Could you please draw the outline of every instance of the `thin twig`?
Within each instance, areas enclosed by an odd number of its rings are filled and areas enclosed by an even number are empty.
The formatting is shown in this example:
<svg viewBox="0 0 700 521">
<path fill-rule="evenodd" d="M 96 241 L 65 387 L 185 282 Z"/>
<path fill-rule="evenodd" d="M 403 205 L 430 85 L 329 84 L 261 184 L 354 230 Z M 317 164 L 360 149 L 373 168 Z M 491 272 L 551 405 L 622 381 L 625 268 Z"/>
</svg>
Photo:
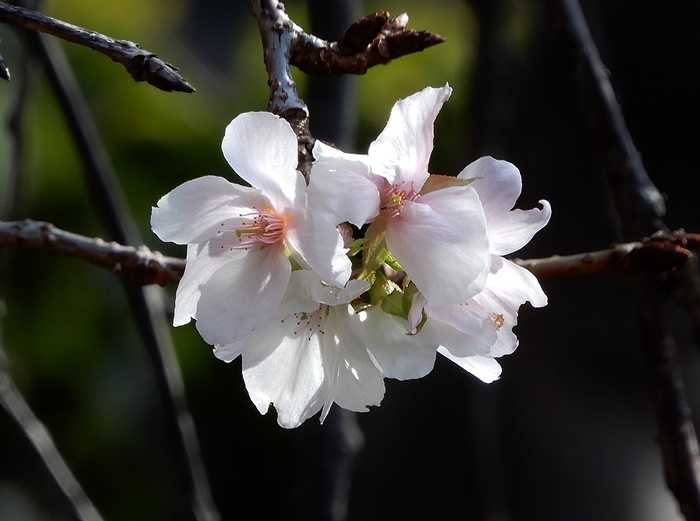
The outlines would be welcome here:
<svg viewBox="0 0 700 521">
<path fill-rule="evenodd" d="M 184 272 L 185 259 L 165 256 L 144 246 L 136 247 L 122 245 L 115 242 L 107 242 L 99 238 L 90 238 L 62 230 L 46 222 L 26 220 L 10 222 L 0 222 L 0 249 L 32 250 L 78 258 L 122 276 L 133 285 L 165 285 L 178 282 Z M 615 245 L 608 249 L 571 255 L 534 259 L 515 259 L 517 264 L 526 268 L 541 279 L 563 278 L 602 274 L 635 275 L 641 273 L 658 273 L 683 269 L 695 251 L 700 251 L 700 235 L 680 231 L 669 234 L 663 234 L 641 241 Z"/>
<path fill-rule="evenodd" d="M 24 158 L 25 148 L 25 132 L 26 108 L 33 84 L 31 77 L 33 73 L 31 59 L 26 50 L 22 48 L 20 61 L 18 67 L 17 84 L 8 113 L 7 124 L 10 143 L 7 183 L 4 204 L 4 214 L 6 218 L 13 218 L 22 206 L 25 164 Z"/>
<path fill-rule="evenodd" d="M 618 151 L 621 157 L 617 166 L 610 171 L 610 179 L 619 213 L 628 216 L 626 227 L 635 235 L 646 234 L 658 229 L 666 229 L 661 220 L 666 212 L 665 202 L 663 196 L 651 180 L 645 168 L 640 154 L 629 131 L 609 77 L 608 71 L 601 59 L 600 54 L 591 33 L 578 0 L 562 0 L 570 31 L 573 36 L 594 80 L 594 85 Z"/>
<path fill-rule="evenodd" d="M 445 38 L 440 35 L 424 31 L 416 31 L 407 29 L 409 18 L 406 13 L 393 17 L 385 10 L 364 17 L 351 25 L 338 41 L 330 41 L 302 32 L 298 32 L 291 49 L 290 62 L 305 72 L 316 74 L 365 74 L 370 67 L 389 62 L 402 56 L 422 51 L 427 48 L 444 42 Z"/>
<path fill-rule="evenodd" d="M 666 326 L 668 319 L 662 297 L 668 292 L 668 288 L 656 287 L 646 297 L 650 305 L 642 307 L 642 323 L 646 347 L 653 371 L 653 380 L 654 397 L 658 422 L 658 442 L 662 450 L 665 479 L 669 488 L 674 494 L 687 521 L 696 521 L 700 519 L 700 452 L 698 446 L 698 441 L 686 395 L 681 372 L 676 357 L 677 350 L 674 339 Z"/>
<path fill-rule="evenodd" d="M 6 63 L 4 56 L 0 52 L 0 78 L 4 80 L 9 81 L 11 80 L 11 74 L 9 69 Z"/>
<path fill-rule="evenodd" d="M 175 461 L 181 477 L 182 499 L 188 502 L 197 521 L 216 521 L 220 517 L 213 502 L 194 422 L 187 406 L 181 370 L 178 363 L 165 314 L 162 293 L 156 288 L 142 288 L 127 284 L 126 288 L 132 312 L 150 358 L 169 425 L 167 432 L 175 432 L 174 445 Z M 140 240 L 109 158 L 93 118 L 64 53 L 57 43 L 42 35 L 31 33 L 31 38 L 36 54 L 45 67 L 51 86 L 56 94 L 67 120 L 85 169 L 85 174 L 92 189 L 93 195 L 109 233 L 113 238 L 123 243 L 139 244 Z"/>
<path fill-rule="evenodd" d="M 152 52 L 140 48 L 136 43 L 124 40 L 117 40 L 103 34 L 77 26 L 55 18 L 45 15 L 38 11 L 0 2 L 0 21 L 22 29 L 49 34 L 60 38 L 92 49 L 105 55 L 114 61 L 123 65 L 135 81 L 145 81 L 164 91 L 194 92 L 194 88 L 190 85 L 173 65 L 165 62 Z"/>
<path fill-rule="evenodd" d="M 81 521 L 102 521 L 102 517 L 93 504 L 70 469 L 60 453 L 50 433 L 34 413 L 12 379 L 9 371 L 6 356 L 0 344 L 0 405 L 12 419 L 40 458 L 76 516 Z"/>
</svg>

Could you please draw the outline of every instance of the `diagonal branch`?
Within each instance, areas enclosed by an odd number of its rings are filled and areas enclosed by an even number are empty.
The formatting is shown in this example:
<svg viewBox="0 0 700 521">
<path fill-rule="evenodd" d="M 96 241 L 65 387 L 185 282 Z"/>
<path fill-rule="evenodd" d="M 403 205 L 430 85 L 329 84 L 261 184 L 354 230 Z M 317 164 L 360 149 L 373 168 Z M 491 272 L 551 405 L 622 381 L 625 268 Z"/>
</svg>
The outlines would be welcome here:
<svg viewBox="0 0 700 521">
<path fill-rule="evenodd" d="M 177 498 L 185 504 L 179 509 L 184 512 L 190 508 L 197 521 L 216 521 L 220 517 L 213 502 L 195 425 L 187 404 L 183 380 L 165 314 L 162 293 L 156 288 L 143 288 L 125 284 L 132 313 L 150 359 L 168 425 L 167 433 L 174 433 L 168 440 L 172 445 L 174 462 L 178 470 L 182 489 Z M 117 177 L 92 115 L 65 55 L 59 45 L 44 35 L 31 33 L 29 39 L 38 58 L 44 65 L 51 86 L 65 115 L 84 167 L 84 171 L 98 209 L 111 237 L 123 243 L 139 244 L 140 240 Z"/>
<path fill-rule="evenodd" d="M 5 410 L 32 446 L 74 512 L 76 517 L 80 521 L 102 521 L 102 517 L 89 498 L 61 455 L 49 431 L 34 413 L 13 380 L 7 366 L 7 359 L 0 344 L 0 407 Z"/>
<path fill-rule="evenodd" d="M 124 40 L 118 40 L 97 32 L 80 27 L 43 14 L 35 10 L 0 2 L 0 21 L 22 29 L 50 34 L 70 42 L 90 48 L 105 55 L 114 61 L 123 65 L 131 75 L 135 81 L 145 81 L 164 91 L 175 91 L 191 93 L 195 90 L 180 73 L 176 67 L 160 59 L 156 54 L 141 48 L 136 43 Z"/>
<path fill-rule="evenodd" d="M 33 250 L 81 259 L 122 276 L 130 283 L 137 285 L 165 285 L 178 282 L 184 273 L 185 259 L 165 256 L 144 246 L 134 247 L 83 236 L 62 230 L 49 223 L 30 220 L 0 223 L 0 249 Z M 572 255 L 536 259 L 514 260 L 519 265 L 525 267 L 541 279 L 549 279 L 604 274 L 631 275 L 641 273 L 657 273 L 682 270 L 696 251 L 700 251 L 700 235 L 679 231 L 668 234 L 660 234 L 646 240 L 615 245 L 608 249 Z"/>
</svg>

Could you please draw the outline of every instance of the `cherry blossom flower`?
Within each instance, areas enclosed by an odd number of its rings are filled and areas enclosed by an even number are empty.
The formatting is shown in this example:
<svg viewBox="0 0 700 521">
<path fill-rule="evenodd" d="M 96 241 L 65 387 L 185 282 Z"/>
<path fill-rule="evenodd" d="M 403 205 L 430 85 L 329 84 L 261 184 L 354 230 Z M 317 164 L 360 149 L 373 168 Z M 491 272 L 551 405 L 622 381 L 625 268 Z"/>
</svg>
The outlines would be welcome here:
<svg viewBox="0 0 700 521">
<path fill-rule="evenodd" d="M 365 265 L 369 259 L 371 272 L 378 266 L 370 265 L 376 252 L 388 249 L 418 288 L 431 302 L 444 305 L 464 302 L 482 289 L 489 269 L 489 251 L 484 211 L 476 191 L 464 181 L 444 176 L 429 176 L 428 165 L 433 146 L 433 125 L 440 109 L 452 92 L 448 85 L 441 88 L 427 88 L 395 103 L 385 129 L 370 146 L 367 155 L 347 154 L 317 141 L 313 151 L 315 159 L 310 180 L 310 198 L 315 212 L 328 215 L 337 222 L 347 221 L 358 226 L 373 222 L 365 234 Z"/>
<path fill-rule="evenodd" d="M 231 343 L 245 336 L 276 314 L 288 285 L 292 268 L 289 257 L 301 266 L 315 271 L 325 282 L 343 287 L 350 277 L 351 266 L 335 223 L 323 218 L 323 214 L 309 212 L 305 181 L 297 171 L 297 139 L 289 124 L 278 116 L 265 112 L 250 112 L 239 115 L 228 125 L 222 144 L 224 156 L 235 172 L 252 186 L 251 188 L 232 183 L 222 177 L 206 176 L 184 183 L 160 199 L 152 211 L 151 226 L 161 240 L 187 245 L 187 259 L 185 273 L 177 289 L 174 320 L 174 326 L 186 324 L 194 317 L 201 336 L 212 345 Z"/>
<path fill-rule="evenodd" d="M 501 256 L 518 250 L 527 244 L 537 232 L 547 224 L 551 216 L 551 207 L 547 201 L 541 200 L 542 209 L 521 210 L 513 208 L 521 192 L 522 184 L 520 173 L 514 165 L 488 157 L 482 157 L 465 168 L 458 177 L 474 181 L 471 185 L 478 194 L 485 210 L 491 257 L 490 268 L 485 287 L 480 293 L 458 305 L 436 305 L 423 295 L 417 295 L 414 299 L 409 318 L 410 326 L 415 329 L 425 312 L 435 341 L 441 345 L 437 351 L 487 383 L 500 377 L 501 369 L 495 358 L 514 352 L 518 345 L 518 338 L 511 329 L 516 325 L 519 307 L 527 301 L 534 307 L 547 306 L 547 299 L 534 274 Z"/>
<path fill-rule="evenodd" d="M 384 394 L 383 375 L 366 348 L 363 333 L 364 327 L 349 303 L 370 288 L 365 281 L 353 280 L 343 289 L 323 285 L 316 273 L 306 270 L 292 272 L 291 280 L 277 317 L 247 338 L 215 349 L 216 356 L 228 363 L 242 355 L 243 378 L 250 397 L 261 414 L 265 414 L 272 403 L 276 409 L 278 425 L 287 428 L 296 427 L 321 410 L 320 422 L 325 419 L 333 403 L 350 410 L 359 412 L 366 411 L 368 406 L 380 404 Z"/>
</svg>

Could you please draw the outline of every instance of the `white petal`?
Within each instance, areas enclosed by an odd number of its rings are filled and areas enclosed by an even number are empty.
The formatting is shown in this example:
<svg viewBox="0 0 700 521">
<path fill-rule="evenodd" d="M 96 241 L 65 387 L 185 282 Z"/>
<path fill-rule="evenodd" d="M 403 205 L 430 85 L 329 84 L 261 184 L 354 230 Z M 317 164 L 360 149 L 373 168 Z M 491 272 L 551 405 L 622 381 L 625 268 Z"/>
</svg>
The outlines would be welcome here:
<svg viewBox="0 0 700 521">
<path fill-rule="evenodd" d="M 547 224 L 551 216 L 551 207 L 547 201 L 539 201 L 544 209 L 520 210 L 512 210 L 521 192 L 522 182 L 519 170 L 511 163 L 486 156 L 475 161 L 466 167 L 457 177 L 464 179 L 476 178 L 471 185 L 479 195 L 485 212 L 492 254 L 505 255 L 520 249 L 528 243 L 537 232 Z"/>
<path fill-rule="evenodd" d="M 489 224 L 488 234 L 491 245 L 491 252 L 496 255 L 504 255 L 515 252 L 523 247 L 531 240 L 533 236 L 549 222 L 551 215 L 551 205 L 545 200 L 540 200 L 538 204 L 542 205 L 542 209 L 521 210 L 517 209 L 509 212 L 494 224 Z"/>
<path fill-rule="evenodd" d="M 353 154 L 346 154 L 317 140 L 313 152 L 316 159 L 312 166 L 309 187 L 309 198 L 312 212 L 322 211 L 334 216 L 335 224 L 349 222 L 360 227 L 375 217 L 379 211 L 379 193 L 376 186 L 369 178 L 370 174 L 367 157 Z"/>
<path fill-rule="evenodd" d="M 196 318 L 197 305 L 201 294 L 201 286 L 205 284 L 215 272 L 228 262 L 234 261 L 245 255 L 245 251 L 239 250 L 221 252 L 211 248 L 211 242 L 202 245 L 194 244 L 188 245 L 186 267 L 182 278 L 177 286 L 173 323 L 174 327 L 189 323 L 191 318 Z"/>
<path fill-rule="evenodd" d="M 291 248 L 302 263 L 317 273 L 325 282 L 343 288 L 350 278 L 352 267 L 350 259 L 346 256 L 347 250 L 344 246 L 342 236 L 338 231 L 334 222 L 329 220 L 326 214 L 307 211 L 298 213 L 293 224 L 287 229 L 286 240 Z"/>
<path fill-rule="evenodd" d="M 444 102 L 450 97 L 452 90 L 449 85 L 439 88 L 428 87 L 398 102 L 393 106 L 389 120 L 385 128 L 376 140 L 368 148 L 373 167 L 380 164 L 380 168 L 376 173 L 385 176 L 392 184 L 409 184 L 418 193 L 428 177 L 428 164 L 433 147 L 434 129 L 434 122 Z"/>
<path fill-rule="evenodd" d="M 268 321 L 277 314 L 290 277 L 291 267 L 281 244 L 277 244 L 250 251 L 238 260 L 226 264 L 215 273 L 201 289 L 201 294 L 197 309 L 197 328 L 204 340 L 213 345 L 225 345 L 247 336 L 252 330 Z"/>
<path fill-rule="evenodd" d="M 325 378 L 323 395 L 325 404 L 321 418 L 323 422 L 333 402 L 346 409 L 358 412 L 366 412 L 369 406 L 377 406 L 381 403 L 385 390 L 382 374 L 370 358 L 362 340 L 359 327 L 361 327 L 354 314 L 349 310 L 349 306 L 338 306 L 331 309 L 323 327 L 326 334 L 321 335 L 321 344 Z"/>
<path fill-rule="evenodd" d="M 216 346 L 214 349 L 214 355 L 219 359 L 227 363 L 231 362 L 241 355 L 245 349 L 246 346 L 245 341 L 241 341 L 223 346 Z"/>
<path fill-rule="evenodd" d="M 421 197 L 417 203 L 407 201 L 398 218 L 390 219 L 386 232 L 387 244 L 421 292 L 431 304 L 440 305 L 462 303 L 482 289 L 489 267 L 489 250 L 484 216 L 480 201 L 475 191 L 468 187 L 452 187 L 435 191 Z"/>
<path fill-rule="evenodd" d="M 494 358 L 479 356 L 460 357 L 452 355 L 447 349 L 441 346 L 438 350 L 439 353 L 472 374 L 485 383 L 491 383 L 499 379 L 502 372 L 501 366 Z"/>
<path fill-rule="evenodd" d="M 268 112 L 247 112 L 239 115 L 227 126 L 222 144 L 222 150 L 226 159 L 235 172 L 254 187 L 259 189 L 268 197 L 278 211 L 297 205 L 297 199 L 304 190 L 303 178 L 296 170 L 298 162 L 297 140 L 293 130 L 286 120 Z"/>
<path fill-rule="evenodd" d="M 547 298 L 535 276 L 527 270 L 503 258 L 498 271 L 489 275 L 486 289 L 470 301 L 483 309 L 485 315 L 499 318 L 500 324 L 496 329 L 497 333 L 497 339 L 490 351 L 491 356 L 501 356 L 512 353 L 518 347 L 518 340 L 512 329 L 517 323 L 519 307 L 528 301 L 535 307 L 542 307 L 547 305 Z"/>
<path fill-rule="evenodd" d="M 408 335 L 408 323 L 398 317 L 387 314 L 377 307 L 373 307 L 359 315 L 363 320 L 365 344 L 382 371 L 385 377 L 402 380 L 420 378 L 428 374 L 434 366 L 437 345 L 432 343 L 423 335 Z"/>
<path fill-rule="evenodd" d="M 294 334 L 294 324 L 290 321 L 284 322 L 274 321 L 246 339 L 247 344 L 243 352 L 243 377 L 250 397 L 261 414 L 265 414 L 272 402 L 277 411 L 277 421 L 283 428 L 295 428 L 321 409 L 322 405 L 319 394 L 324 382 L 324 375 L 318 335 Z"/>
<path fill-rule="evenodd" d="M 212 176 L 205 176 L 184 183 L 174 189 L 159 200 L 156 207 L 152 207 L 151 226 L 155 234 L 163 241 L 185 244 L 206 241 L 213 233 L 213 229 L 221 222 L 245 212 L 254 206 L 265 203 L 266 199 L 256 190 L 231 183 L 222 177 Z"/>
<path fill-rule="evenodd" d="M 425 335 L 436 344 L 449 348 L 452 353 L 459 356 L 470 356 L 482 354 L 492 354 L 493 347 L 497 340 L 497 332 L 488 310 L 470 299 L 467 304 L 437 307 L 427 306 L 428 320 L 423 330 Z"/>
<path fill-rule="evenodd" d="M 482 202 L 487 220 L 489 224 L 497 220 L 513 208 L 521 193 L 522 185 L 521 175 L 516 166 L 504 160 L 497 160 L 489 156 L 485 156 L 476 160 L 463 169 L 457 178 L 466 179 L 476 179 L 471 185 L 477 192 Z"/>
<path fill-rule="evenodd" d="M 369 289 L 369 285 L 366 281 L 356 280 L 350 280 L 344 289 L 324 284 L 315 272 L 308 270 L 297 270 L 292 272 L 288 288 L 281 306 L 281 315 L 287 315 L 300 312 L 310 312 L 318 309 L 320 304 L 335 306 L 349 303 Z"/>
</svg>

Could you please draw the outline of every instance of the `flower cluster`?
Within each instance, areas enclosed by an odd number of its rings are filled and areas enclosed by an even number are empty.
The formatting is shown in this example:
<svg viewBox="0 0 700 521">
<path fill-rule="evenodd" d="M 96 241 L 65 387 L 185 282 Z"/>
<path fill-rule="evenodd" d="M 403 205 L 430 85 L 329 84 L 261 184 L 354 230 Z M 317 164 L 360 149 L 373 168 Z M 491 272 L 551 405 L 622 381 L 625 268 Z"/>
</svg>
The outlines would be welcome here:
<svg viewBox="0 0 700 521">
<path fill-rule="evenodd" d="M 251 400 L 263 415 L 273 403 L 280 426 L 295 427 L 321 410 L 321 422 L 334 403 L 352 411 L 366 411 L 369 405 L 379 405 L 384 395 L 384 378 L 413 379 L 431 372 L 438 352 L 486 383 L 499 378 L 501 370 L 496 358 L 514 352 L 518 341 L 513 332 L 519 307 L 527 301 L 536 307 L 546 306 L 547 299 L 534 275 L 503 257 L 523 247 L 550 220 L 550 204 L 540 200 L 541 209 L 513 210 L 521 190 L 521 175 L 513 164 L 483 156 L 454 177 L 428 174 L 434 122 L 452 88 L 427 88 L 396 103 L 385 128 L 365 155 L 347 154 L 317 140 L 309 185 L 297 170 L 297 139 L 288 122 L 270 113 L 254 112 L 239 115 L 227 127 L 222 145 L 224 156 L 235 172 L 252 187 L 240 186 L 220 177 L 206 176 L 184 183 L 159 200 L 152 213 L 152 228 L 161 240 L 187 245 L 187 265 L 176 294 L 174 326 L 194 320 L 203 339 L 214 346 L 215 355 L 227 363 L 241 356 L 243 375 Z"/>
</svg>

